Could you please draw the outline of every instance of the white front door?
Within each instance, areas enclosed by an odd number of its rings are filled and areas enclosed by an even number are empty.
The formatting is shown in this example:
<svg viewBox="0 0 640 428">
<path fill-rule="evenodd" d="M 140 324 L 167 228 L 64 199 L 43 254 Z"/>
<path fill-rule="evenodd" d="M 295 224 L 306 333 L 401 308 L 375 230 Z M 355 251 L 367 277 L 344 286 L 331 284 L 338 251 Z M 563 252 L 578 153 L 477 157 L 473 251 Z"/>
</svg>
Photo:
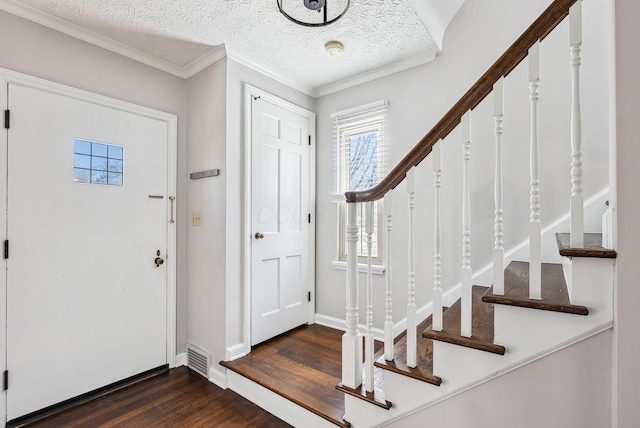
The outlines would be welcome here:
<svg viewBox="0 0 640 428">
<path fill-rule="evenodd" d="M 11 124 L 8 134 L 8 209 L 7 230 L 10 252 L 7 262 L 7 367 L 9 374 L 9 388 L 7 392 L 7 419 L 11 420 L 157 367 L 167 364 L 167 263 L 156 266 L 155 258 L 165 259 L 167 250 L 168 182 L 167 164 L 169 132 L 167 122 L 65 96 L 11 84 L 8 89 Z"/>
<path fill-rule="evenodd" d="M 310 236 L 311 230 L 309 216 L 311 212 L 310 189 L 310 119 L 271 102 L 264 96 L 256 99 L 252 97 L 251 130 L 252 139 L 251 160 L 252 185 L 251 190 L 251 221 L 252 259 L 251 264 L 252 286 L 252 346 L 282 333 L 309 321 L 309 276 Z"/>
</svg>

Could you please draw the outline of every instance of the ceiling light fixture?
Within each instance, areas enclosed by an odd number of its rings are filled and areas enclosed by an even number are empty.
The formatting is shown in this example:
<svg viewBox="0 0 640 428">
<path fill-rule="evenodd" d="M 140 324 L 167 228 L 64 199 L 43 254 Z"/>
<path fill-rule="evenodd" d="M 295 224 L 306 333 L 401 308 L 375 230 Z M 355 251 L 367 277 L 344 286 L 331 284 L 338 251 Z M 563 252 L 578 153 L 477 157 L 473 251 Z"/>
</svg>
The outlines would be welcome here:
<svg viewBox="0 0 640 428">
<path fill-rule="evenodd" d="M 333 23 L 346 14 L 350 4 L 350 0 L 302 0 L 303 5 L 300 5 L 300 0 L 277 0 L 278 7 L 280 12 L 291 21 L 302 26 L 313 27 L 322 27 Z M 328 2 L 343 8 L 336 8 L 341 12 L 337 13 L 332 10 L 334 9 L 329 10 Z M 316 19 L 312 19 L 313 15 L 308 12 L 317 12 L 320 16 Z"/>
</svg>

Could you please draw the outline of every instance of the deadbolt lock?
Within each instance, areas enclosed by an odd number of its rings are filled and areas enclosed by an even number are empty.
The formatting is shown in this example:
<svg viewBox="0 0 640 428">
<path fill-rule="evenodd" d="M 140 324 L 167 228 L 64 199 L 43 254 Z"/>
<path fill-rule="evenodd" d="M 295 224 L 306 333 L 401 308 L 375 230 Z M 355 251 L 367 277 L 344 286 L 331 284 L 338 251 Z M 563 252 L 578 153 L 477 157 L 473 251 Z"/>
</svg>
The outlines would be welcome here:
<svg viewBox="0 0 640 428">
<path fill-rule="evenodd" d="M 164 263 L 164 259 L 160 257 L 161 251 L 159 250 L 157 250 L 156 254 L 157 256 L 154 261 L 156 265 L 156 267 L 158 267 Z"/>
</svg>

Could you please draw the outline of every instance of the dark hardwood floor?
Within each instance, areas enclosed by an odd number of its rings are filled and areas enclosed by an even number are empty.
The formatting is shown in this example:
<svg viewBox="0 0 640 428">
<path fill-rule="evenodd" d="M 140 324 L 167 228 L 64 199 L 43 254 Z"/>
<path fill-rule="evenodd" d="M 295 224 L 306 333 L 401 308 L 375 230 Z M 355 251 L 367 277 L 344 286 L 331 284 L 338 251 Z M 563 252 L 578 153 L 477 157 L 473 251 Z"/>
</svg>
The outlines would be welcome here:
<svg viewBox="0 0 640 428">
<path fill-rule="evenodd" d="M 168 372 L 143 381 L 63 412 L 27 425 L 30 428 L 81 427 L 126 427 L 130 428 L 145 427 L 161 428 L 190 427 L 224 427 L 228 428 L 253 427 L 289 427 L 289 425 L 230 390 L 223 390 L 196 373 L 185 367 L 179 367 Z"/>
</svg>

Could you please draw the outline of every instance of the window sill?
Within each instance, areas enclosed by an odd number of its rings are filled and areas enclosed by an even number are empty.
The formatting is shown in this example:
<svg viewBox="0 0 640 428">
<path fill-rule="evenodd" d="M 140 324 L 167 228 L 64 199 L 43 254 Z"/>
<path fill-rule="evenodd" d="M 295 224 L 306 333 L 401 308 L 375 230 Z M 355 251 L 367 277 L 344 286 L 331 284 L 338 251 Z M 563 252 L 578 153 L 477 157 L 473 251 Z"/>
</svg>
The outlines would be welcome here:
<svg viewBox="0 0 640 428">
<path fill-rule="evenodd" d="M 372 275 L 383 275 L 386 270 L 386 266 L 382 265 L 372 265 Z M 333 261 L 332 263 L 335 269 L 338 270 L 346 271 L 347 267 L 347 263 L 343 261 Z M 367 273 L 367 268 L 368 268 L 367 264 L 358 263 L 358 271 L 361 273 Z"/>
</svg>

